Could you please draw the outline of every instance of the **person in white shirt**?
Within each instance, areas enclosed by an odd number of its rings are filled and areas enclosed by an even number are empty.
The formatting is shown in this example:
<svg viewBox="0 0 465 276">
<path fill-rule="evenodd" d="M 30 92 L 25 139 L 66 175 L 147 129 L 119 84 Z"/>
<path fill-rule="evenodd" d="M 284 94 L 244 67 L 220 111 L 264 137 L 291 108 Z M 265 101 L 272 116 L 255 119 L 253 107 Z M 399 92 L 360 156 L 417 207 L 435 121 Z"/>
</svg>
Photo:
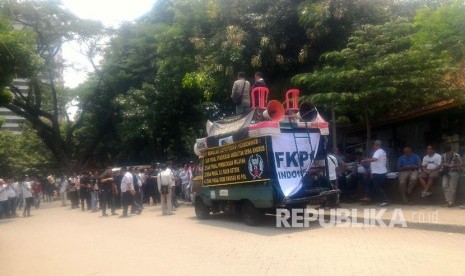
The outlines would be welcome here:
<svg viewBox="0 0 465 276">
<path fill-rule="evenodd" d="M 330 153 L 327 156 L 327 161 L 329 178 L 331 185 L 333 189 L 338 190 L 337 170 L 339 166 L 337 158 L 334 154 Z M 336 194 L 334 198 L 332 196 L 328 201 L 324 201 L 321 205 L 321 207 L 327 208 L 332 207 L 339 207 L 339 194 L 340 193 Z"/>
<path fill-rule="evenodd" d="M 66 176 L 63 176 L 63 177 L 60 182 L 59 191 L 59 193 L 63 208 L 65 206 L 67 206 L 66 202 L 67 198 L 66 193 L 67 193 L 67 189 L 69 184 Z"/>
<path fill-rule="evenodd" d="M 13 217 L 17 217 L 16 212 L 17 194 L 17 190 L 14 185 L 13 180 L 14 179 L 9 179 L 7 182 L 7 193 L 8 199 L 9 215 Z"/>
<path fill-rule="evenodd" d="M 188 189 L 188 187 L 190 180 L 190 175 L 189 166 L 186 164 L 185 163 L 183 169 L 180 170 L 179 176 L 181 180 L 182 189 L 182 193 L 185 201 L 190 201 L 190 197 Z"/>
<path fill-rule="evenodd" d="M 33 197 L 31 184 L 27 175 L 24 180 L 21 184 L 21 188 L 23 193 L 23 197 L 25 201 L 25 207 L 23 211 L 23 217 L 30 217 L 30 211 L 33 201 Z"/>
<path fill-rule="evenodd" d="M 160 172 L 157 177 L 158 189 L 161 195 L 162 215 L 172 215 L 172 192 L 175 185 L 174 176 L 171 170 L 171 163 L 168 163 L 163 171 Z"/>
<path fill-rule="evenodd" d="M 375 140 L 373 146 L 374 152 L 372 158 L 362 160 L 362 163 L 370 164 L 371 176 L 374 191 L 375 195 L 377 194 L 381 196 L 381 200 L 380 206 L 385 206 L 389 205 L 389 200 L 384 188 L 386 183 L 387 165 L 386 167 L 387 161 L 387 156 L 385 151 L 381 148 L 382 142 L 379 140 Z"/>
<path fill-rule="evenodd" d="M 0 219 L 9 217 L 8 210 L 9 210 L 8 205 L 7 186 L 4 180 L 2 179 L 0 179 Z"/>
<path fill-rule="evenodd" d="M 121 218 L 128 217 L 128 206 L 132 204 L 132 200 L 133 196 L 135 193 L 132 173 L 126 169 L 128 168 L 123 168 L 124 175 L 121 181 L 121 201 L 123 209 L 123 214 L 119 217 Z"/>
<path fill-rule="evenodd" d="M 423 188 L 422 197 L 430 196 L 432 194 L 429 190 L 432 185 L 439 177 L 439 172 L 441 168 L 442 159 L 440 154 L 435 153 L 435 148 L 431 145 L 428 145 L 426 150 L 428 154 L 423 158 L 422 165 L 422 172 L 419 177 L 420 184 Z"/>
</svg>

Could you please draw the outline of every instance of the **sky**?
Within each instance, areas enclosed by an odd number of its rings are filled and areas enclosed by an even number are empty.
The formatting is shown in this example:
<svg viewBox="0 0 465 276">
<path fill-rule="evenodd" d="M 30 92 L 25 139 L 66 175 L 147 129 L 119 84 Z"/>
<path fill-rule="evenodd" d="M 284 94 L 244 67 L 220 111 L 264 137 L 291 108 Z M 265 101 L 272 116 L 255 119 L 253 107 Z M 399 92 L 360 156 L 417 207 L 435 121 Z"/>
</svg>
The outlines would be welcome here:
<svg viewBox="0 0 465 276">
<path fill-rule="evenodd" d="M 64 6 L 80 18 L 87 19 L 91 19 L 100 21 L 107 26 L 118 27 L 123 21 L 131 21 L 147 13 L 152 7 L 156 0 L 61 0 Z M 67 63 L 72 63 L 74 68 L 65 69 L 64 76 L 65 86 L 73 88 L 85 80 L 88 72 L 92 70 L 84 55 L 79 52 L 79 47 L 71 42 L 63 46 L 63 56 Z"/>
</svg>

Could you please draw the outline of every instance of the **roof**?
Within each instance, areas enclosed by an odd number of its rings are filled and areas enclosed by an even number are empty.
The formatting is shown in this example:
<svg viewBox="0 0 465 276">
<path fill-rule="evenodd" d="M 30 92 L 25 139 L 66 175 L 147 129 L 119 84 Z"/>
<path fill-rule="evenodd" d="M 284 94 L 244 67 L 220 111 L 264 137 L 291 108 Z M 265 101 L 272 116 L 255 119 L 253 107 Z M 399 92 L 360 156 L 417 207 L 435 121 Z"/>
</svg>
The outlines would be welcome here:
<svg viewBox="0 0 465 276">
<path fill-rule="evenodd" d="M 377 122 L 373 122 L 372 127 L 378 127 L 392 124 L 400 122 L 415 119 L 424 116 L 447 110 L 457 107 L 465 105 L 465 100 L 460 100 L 450 99 L 436 102 L 419 108 L 404 112 L 396 114 L 391 114 L 385 119 Z M 355 124 L 347 124 L 341 125 L 338 128 L 345 130 L 347 132 L 354 132 L 359 131 L 366 128 L 365 124 L 361 123 L 357 123 Z"/>
</svg>

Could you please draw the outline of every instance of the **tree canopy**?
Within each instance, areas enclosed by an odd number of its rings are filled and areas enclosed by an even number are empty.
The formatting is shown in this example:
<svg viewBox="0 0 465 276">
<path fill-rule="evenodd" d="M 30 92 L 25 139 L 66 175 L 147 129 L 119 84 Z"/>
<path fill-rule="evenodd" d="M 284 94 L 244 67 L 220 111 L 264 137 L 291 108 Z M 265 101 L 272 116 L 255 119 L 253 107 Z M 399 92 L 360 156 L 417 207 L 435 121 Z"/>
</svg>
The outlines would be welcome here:
<svg viewBox="0 0 465 276">
<path fill-rule="evenodd" d="M 367 128 L 367 141 L 371 140 L 370 129 L 373 122 L 394 114 L 399 113 L 441 100 L 448 99 L 461 98 L 462 91 L 456 89 L 447 76 L 457 71 L 455 67 L 456 62 L 445 48 L 436 47 L 430 43 L 423 43 L 421 39 L 424 26 L 418 30 L 409 18 L 399 18 L 379 25 L 364 24 L 351 35 L 345 48 L 340 50 L 326 53 L 322 55 L 322 65 L 313 72 L 297 75 L 292 79 L 295 84 L 307 88 L 311 93 L 307 98 L 318 104 L 337 109 L 340 113 L 353 118 L 352 122 L 365 121 Z M 424 10 L 417 17 L 417 26 L 421 24 Z M 447 39 L 453 39 L 454 34 L 450 33 Z M 441 8 L 435 12 L 440 13 Z"/>
<path fill-rule="evenodd" d="M 262 71 L 273 98 L 282 100 L 285 91 L 292 86 L 298 86 L 307 98 L 323 109 L 333 109 L 345 122 L 365 122 L 369 133 L 371 124 L 381 117 L 444 99 L 459 98 L 465 86 L 464 55 L 464 5 L 461 1 L 443 0 L 419 0 L 405 1 L 383 0 L 368 1 L 350 0 L 197 0 L 158 0 L 152 9 L 136 21 L 126 23 L 114 30 L 106 29 L 98 22 L 79 19 L 56 1 L 5 1 L 0 4 L 0 85 L 7 88 L 0 93 L 4 106 L 26 119 L 64 170 L 115 164 L 141 164 L 170 158 L 179 160 L 193 158 L 192 146 L 196 138 L 205 136 L 204 121 L 220 119 L 233 113 L 233 105 L 230 99 L 231 87 L 238 71 L 244 71 L 250 80 L 256 71 Z M 76 40 L 95 69 L 86 82 L 74 89 L 65 89 L 57 73 L 62 70 L 61 47 L 64 41 Z M 11 82 L 16 77 L 27 78 L 30 89 L 26 94 Z M 72 101 L 78 108 L 77 118 L 69 118 L 66 109 Z M 97 55 L 103 56 L 101 62 L 94 62 Z"/>
</svg>

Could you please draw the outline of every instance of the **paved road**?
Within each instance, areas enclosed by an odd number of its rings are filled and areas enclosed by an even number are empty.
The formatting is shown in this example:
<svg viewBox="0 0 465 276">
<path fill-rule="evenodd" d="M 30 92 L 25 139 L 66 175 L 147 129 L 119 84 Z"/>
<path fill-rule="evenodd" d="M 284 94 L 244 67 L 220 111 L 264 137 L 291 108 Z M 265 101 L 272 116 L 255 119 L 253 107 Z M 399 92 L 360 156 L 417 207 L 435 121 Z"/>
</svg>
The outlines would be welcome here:
<svg viewBox="0 0 465 276">
<path fill-rule="evenodd" d="M 219 216 L 206 221 L 197 221 L 194 216 L 193 208 L 189 206 L 180 207 L 174 216 L 162 217 L 159 207 L 147 207 L 142 215 L 123 219 L 115 217 L 102 218 L 98 215 L 60 207 L 50 204 L 39 210 L 32 210 L 33 217 L 0 221 L 0 275 L 214 275 L 260 275 L 264 274 L 281 275 L 464 275 L 465 235 L 461 234 L 394 228 L 337 228 L 323 229 L 315 225 L 305 229 L 286 229 L 274 227 L 275 222 L 272 217 L 261 227 L 250 227 L 233 218 Z"/>
</svg>

